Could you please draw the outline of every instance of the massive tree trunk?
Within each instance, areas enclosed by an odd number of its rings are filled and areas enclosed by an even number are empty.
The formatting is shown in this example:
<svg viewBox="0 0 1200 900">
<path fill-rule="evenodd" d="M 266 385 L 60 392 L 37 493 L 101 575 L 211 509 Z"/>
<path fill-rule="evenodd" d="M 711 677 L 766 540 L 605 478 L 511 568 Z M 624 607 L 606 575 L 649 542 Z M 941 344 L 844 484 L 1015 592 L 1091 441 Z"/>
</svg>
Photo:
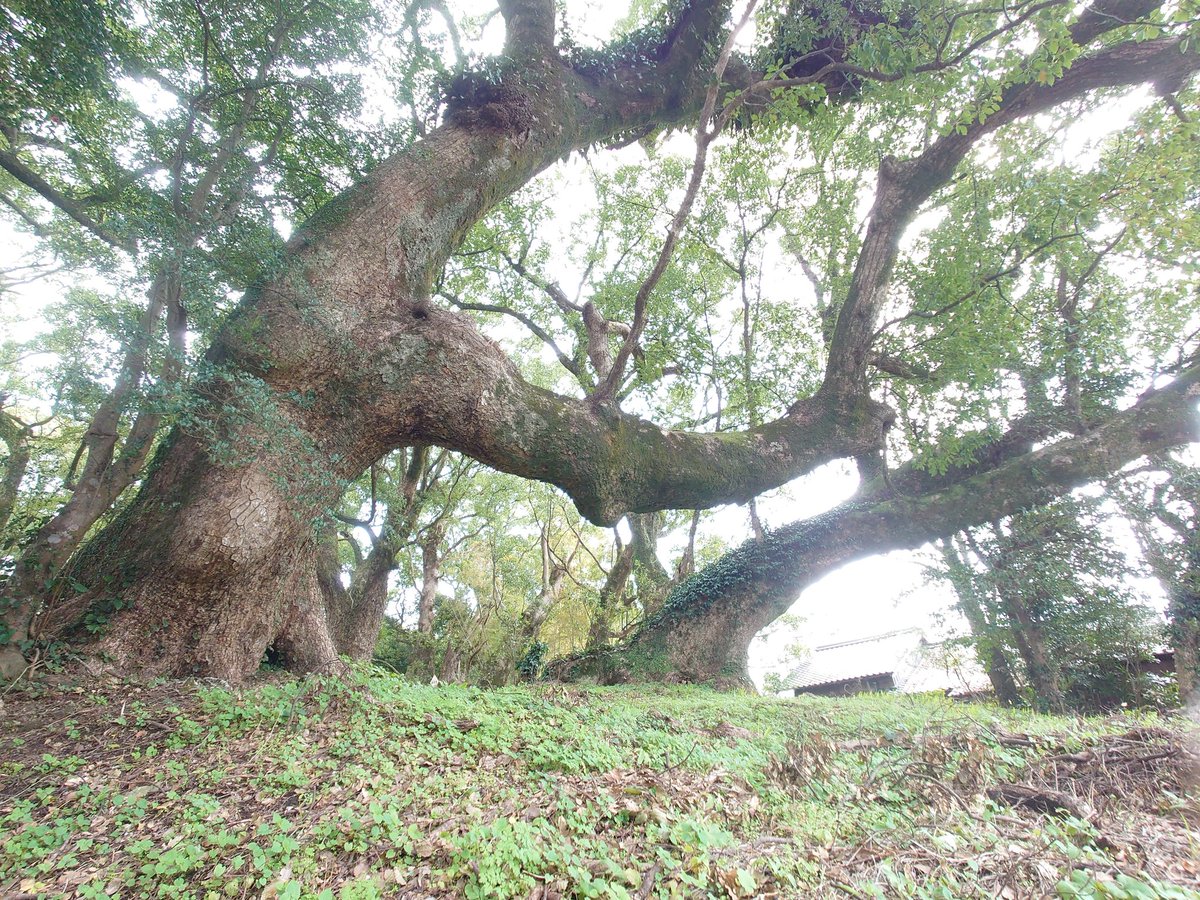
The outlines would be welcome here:
<svg viewBox="0 0 1200 900">
<path fill-rule="evenodd" d="M 73 596 L 62 590 L 34 625 L 52 631 L 89 611 L 89 625 L 102 629 L 99 647 L 118 667 L 239 679 L 256 666 L 269 645 L 280 650 L 288 664 L 300 669 L 336 667 L 336 654 L 325 624 L 324 604 L 317 578 L 313 516 L 301 517 L 280 476 L 293 473 L 289 459 L 270 453 L 232 467 L 213 465 L 203 439 L 179 434 L 157 464 L 140 499 L 87 548 L 72 570 L 73 579 L 86 579 L 93 591 Z M 325 629 L 324 639 L 300 640 Z M 326 496 L 321 506 L 328 507 L 337 497 Z"/>
<path fill-rule="evenodd" d="M 827 377 L 819 392 L 796 401 L 782 418 L 735 435 L 670 432 L 622 412 L 609 399 L 571 400 L 524 382 L 514 365 L 463 316 L 430 307 L 430 285 L 473 222 L 545 167 L 575 149 L 687 120 L 699 111 L 710 81 L 709 47 L 721 44 L 725 6 L 714 2 L 689 2 L 655 47 L 600 69 L 574 66 L 554 49 L 554 11 L 550 0 L 505 0 L 501 5 L 508 31 L 502 82 L 474 75 L 452 101 L 443 126 L 378 168 L 300 230 L 224 327 L 207 357 L 214 373 L 195 388 L 209 402 L 166 440 L 136 501 L 72 561 L 70 575 L 88 590 L 74 597 L 55 596 L 36 624 L 39 634 L 58 633 L 86 609 L 108 622 L 97 648 L 123 670 L 242 678 L 256 667 L 265 647 L 275 646 L 296 669 L 337 666 L 316 573 L 314 524 L 334 505 L 346 482 L 396 446 L 420 442 L 453 448 L 501 470 L 557 484 L 592 521 L 609 525 L 626 513 L 742 502 L 831 460 L 876 451 L 892 413 L 868 396 L 865 375 L 874 325 L 903 226 L 981 137 L 1014 120 L 1101 87 L 1185 75 L 1197 66 L 1174 38 L 1123 44 L 1080 58 L 1054 83 L 1010 85 L 992 117 L 940 139 L 918 159 L 884 165 L 871 228 L 832 339 Z M 760 596 L 736 624 L 733 642 L 671 604 L 658 620 L 660 633 L 693 621 L 687 645 L 702 646 L 708 660 L 736 658 L 773 606 Z M 1116 16 L 1086 10 L 1070 32 L 1081 45 L 1154 4 L 1133 0 Z M 823 550 L 798 567 L 812 574 L 830 557 Z M 730 67 L 723 83 L 742 84 L 752 73 Z M 730 617 L 745 597 L 728 584 Z M 769 556 L 776 543 L 766 540 L 756 552 Z M 825 73 L 825 58 L 804 62 Z M 312 637 L 308 650 L 299 650 L 299 635 Z M 859 550 L 889 543 L 858 540 Z"/>
<path fill-rule="evenodd" d="M 921 544 L 1046 502 L 1146 454 L 1200 439 L 1200 415 L 1195 407 L 1200 394 L 1200 367 L 1193 367 L 1166 388 L 1147 394 L 1129 410 L 1114 412 L 1084 435 L 1065 439 L 1038 450 L 1031 448 L 1047 435 L 1036 431 L 1011 432 L 980 452 L 978 462 L 934 477 L 909 466 L 863 487 L 854 498 L 827 513 L 770 532 L 763 541 L 751 540 L 673 589 L 661 613 L 648 621 L 623 645 L 556 661 L 548 667 L 548 676 L 562 680 L 595 679 L 607 684 L 630 680 L 681 680 L 747 686 L 746 659 L 750 642 L 760 630 L 788 610 L 805 588 L 847 563 L 891 550 L 918 548 Z"/>
</svg>

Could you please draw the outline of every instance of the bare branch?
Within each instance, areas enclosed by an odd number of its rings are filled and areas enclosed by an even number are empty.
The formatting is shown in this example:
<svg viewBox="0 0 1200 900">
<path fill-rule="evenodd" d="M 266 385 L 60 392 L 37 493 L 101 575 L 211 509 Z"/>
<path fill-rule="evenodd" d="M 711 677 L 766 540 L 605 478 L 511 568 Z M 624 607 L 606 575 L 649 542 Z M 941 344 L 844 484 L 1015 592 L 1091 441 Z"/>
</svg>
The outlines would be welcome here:
<svg viewBox="0 0 1200 900">
<path fill-rule="evenodd" d="M 757 0 L 750 0 L 741 18 L 728 34 L 713 71 L 713 80 L 706 93 L 696 132 L 696 151 L 690 179 L 683 199 L 667 230 L 667 234 L 654 266 L 635 296 L 633 321 L 608 374 L 592 395 L 595 402 L 606 403 L 613 398 L 621 384 L 625 369 L 647 323 L 647 306 L 649 298 L 669 265 L 679 238 L 686 224 L 704 178 L 709 147 L 719 134 L 727 121 L 727 117 L 710 126 L 722 88 L 722 79 L 731 56 L 736 38 L 753 13 Z"/>
<path fill-rule="evenodd" d="M 561 350 L 549 333 L 526 315 L 515 309 L 499 305 L 474 303 L 464 301 L 443 289 L 437 293 L 457 308 L 468 311 L 494 313 L 509 316 L 519 321 L 536 336 L 552 349 L 561 365 L 565 368 L 581 383 L 585 383 L 584 377 L 577 364 Z"/>
</svg>

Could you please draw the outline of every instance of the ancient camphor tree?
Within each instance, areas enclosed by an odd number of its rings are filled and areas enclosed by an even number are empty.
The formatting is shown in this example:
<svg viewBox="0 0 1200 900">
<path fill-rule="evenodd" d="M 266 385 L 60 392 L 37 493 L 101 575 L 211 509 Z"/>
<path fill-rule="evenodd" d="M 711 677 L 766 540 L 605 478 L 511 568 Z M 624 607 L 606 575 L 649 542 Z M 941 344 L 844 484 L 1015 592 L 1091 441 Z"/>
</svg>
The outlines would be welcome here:
<svg viewBox="0 0 1200 900">
<path fill-rule="evenodd" d="M 595 523 L 612 524 L 625 515 L 744 502 L 839 457 L 859 458 L 865 486 L 844 508 L 763 536 L 677 587 L 629 644 L 557 667 L 611 678 L 672 672 L 688 678 L 741 677 L 749 637 L 787 607 L 800 587 L 846 560 L 920 542 L 1045 501 L 1148 452 L 1195 438 L 1196 371 L 1188 344 L 1161 348 L 1153 366 L 1178 349 L 1174 380 L 1146 391 L 1128 407 L 1090 343 L 1114 331 L 1092 327 L 1108 285 L 1089 268 L 1107 267 L 1112 226 L 1145 215 L 1146 172 L 1109 173 L 1109 181 L 1133 186 L 1107 195 L 1101 179 L 1064 193 L 1074 213 L 1050 224 L 1017 210 L 1017 238 L 992 247 L 986 220 L 1005 199 L 998 194 L 973 205 L 954 180 L 966 165 L 986 184 L 986 148 L 1000 167 L 1040 164 L 1036 116 L 1136 85 L 1151 85 L 1168 98 L 1154 128 L 1194 155 L 1188 82 L 1200 61 L 1187 39 L 1188 17 L 1143 0 L 1103 0 L 1082 10 L 1053 0 L 1015 5 L 917 3 L 869 10 L 852 4 L 768 4 L 758 11 L 757 48 L 736 53 L 728 5 L 708 0 L 673 3 L 652 23 L 598 50 L 581 50 L 557 32 L 552 2 L 503 0 L 504 55 L 451 79 L 441 121 L 307 220 L 278 255 L 264 260 L 238 307 L 218 329 L 191 390 L 194 402 L 162 444 L 135 500 L 73 556 L 68 573 L 84 590 L 17 599 L 9 618 L 17 638 L 62 633 L 87 610 L 107 616 L 107 630 L 93 648 L 120 669 L 244 678 L 271 646 L 297 671 L 337 665 L 316 552 L 323 521 L 349 482 L 397 446 L 449 447 L 500 470 L 556 484 Z M 661 293 L 722 132 L 737 127 L 783 156 L 798 149 L 818 155 L 848 126 L 865 134 L 890 119 L 889 148 L 869 147 L 877 177 L 865 231 L 805 231 L 806 220 L 855 203 L 797 196 L 785 244 L 813 274 L 823 336 L 823 370 L 796 396 L 746 403 L 742 430 L 689 431 L 664 427 L 621 408 L 638 385 L 669 374 L 649 345 Z M 570 395 L 536 385 L 461 311 L 488 305 L 488 298 L 458 296 L 442 271 L 478 222 L 541 172 L 572 152 L 619 144 L 677 127 L 696 128 L 696 155 L 665 237 L 619 304 L 555 297 L 555 308 L 577 326 L 577 352 L 557 355 L 576 380 Z M 919 213 L 939 203 L 971 213 L 970 261 L 934 286 L 920 282 L 929 266 L 898 266 L 904 234 Z M 1006 304 L 1041 315 L 1043 269 L 1064 275 L 1051 339 L 1022 366 L 970 335 Z M 919 421 L 921 406 L 964 395 L 995 403 L 994 382 L 1018 381 L 1026 410 L 987 417 L 989 427 Z M 888 429 L 898 423 L 914 459 L 890 473 L 880 462 Z M 995 344 L 1026 345 L 1031 332 L 1005 325 Z M 956 242 L 936 231 L 945 247 L 928 246 L 928 259 L 952 255 Z M 1158 158 L 1149 146 L 1131 158 L 1145 170 Z M 747 318 L 743 354 L 749 359 L 754 337 Z M 1095 199 L 1110 217 L 1083 213 Z"/>
</svg>

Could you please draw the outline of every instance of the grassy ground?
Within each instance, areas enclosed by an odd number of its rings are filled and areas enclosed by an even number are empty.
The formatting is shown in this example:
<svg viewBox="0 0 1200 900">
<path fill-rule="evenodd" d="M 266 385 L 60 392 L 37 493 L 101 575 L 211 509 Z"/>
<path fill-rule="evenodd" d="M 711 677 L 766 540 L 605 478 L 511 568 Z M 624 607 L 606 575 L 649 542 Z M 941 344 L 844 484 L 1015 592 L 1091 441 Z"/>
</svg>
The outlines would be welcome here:
<svg viewBox="0 0 1200 900">
<path fill-rule="evenodd" d="M 371 670 L 345 681 L 268 679 L 238 692 L 213 684 L 45 683 L 7 693 L 0 717 L 0 896 L 318 898 L 429 897 L 931 897 L 1200 897 L 1200 826 L 1184 786 L 1194 761 L 1178 723 L 1156 720 L 1063 720 L 923 698 L 884 696 L 783 701 L 678 688 L 579 689 L 542 686 L 496 690 L 414 685 Z"/>
</svg>

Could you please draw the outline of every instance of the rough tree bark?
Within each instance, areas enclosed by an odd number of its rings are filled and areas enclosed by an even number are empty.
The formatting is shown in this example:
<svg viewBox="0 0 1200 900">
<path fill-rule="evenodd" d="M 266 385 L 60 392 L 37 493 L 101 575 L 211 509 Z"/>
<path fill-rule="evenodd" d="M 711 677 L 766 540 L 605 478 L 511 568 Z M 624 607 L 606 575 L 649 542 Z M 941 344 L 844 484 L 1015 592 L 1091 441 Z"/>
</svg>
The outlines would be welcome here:
<svg viewBox="0 0 1200 900">
<path fill-rule="evenodd" d="M 294 670 L 337 666 L 317 576 L 314 522 L 337 501 L 343 485 L 395 446 L 422 442 L 456 449 L 500 470 L 557 484 L 596 523 L 613 524 L 622 514 L 746 501 L 829 460 L 877 451 L 892 414 L 867 393 L 865 375 L 874 325 L 903 226 L 982 136 L 1015 119 L 1102 87 L 1184 75 L 1196 69 L 1196 57 L 1170 38 L 1123 44 L 1084 55 L 1054 83 L 1013 85 L 992 117 L 938 141 L 918 159 L 885 164 L 863 253 L 834 331 L 825 383 L 814 395 L 797 400 L 782 418 L 734 435 L 671 432 L 627 414 L 599 395 L 588 402 L 564 398 L 525 383 L 512 363 L 463 316 L 429 306 L 433 279 L 468 228 L 496 203 L 570 151 L 690 119 L 704 102 L 713 47 L 723 39 L 725 4 L 704 0 L 688 3 L 654 49 L 617 62 L 603 74 L 570 63 L 555 50 L 554 5 L 547 0 L 506 0 L 500 4 L 507 27 L 504 74 L 498 85 L 476 77 L 454 98 L 442 126 L 377 169 L 301 229 L 220 333 L 208 355 L 216 373 L 197 387 L 208 409 L 167 438 L 136 501 L 74 558 L 70 574 L 90 589 L 77 597 L 53 596 L 35 625 L 41 635 L 61 631 L 87 607 L 109 616 L 109 629 L 94 649 L 120 669 L 162 674 L 208 674 L 239 681 L 255 668 L 265 648 L 273 645 Z M 1084 11 L 1071 33 L 1081 45 L 1155 4 L 1108 0 L 1109 9 Z M 823 57 L 798 77 L 828 73 L 835 86 L 845 80 Z M 753 74 L 731 66 L 724 81 L 745 84 Z"/>
<path fill-rule="evenodd" d="M 854 498 L 827 513 L 771 532 L 764 541 L 751 540 L 674 589 L 660 615 L 646 622 L 626 644 L 613 648 L 556 661 L 548 667 L 548 676 L 562 680 L 595 679 L 607 684 L 629 680 L 677 680 L 710 682 L 720 686 L 747 686 L 746 657 L 750 642 L 761 629 L 788 610 L 802 590 L 846 563 L 892 550 L 916 548 L 921 544 L 1046 502 L 1146 454 L 1200 439 L 1200 366 L 1183 373 L 1169 387 L 1147 394 L 1129 410 L 1114 412 L 1088 432 L 1033 451 L 1038 433 L 1005 436 L 981 453 L 979 462 L 934 478 L 906 466 L 861 488 Z"/>
</svg>

